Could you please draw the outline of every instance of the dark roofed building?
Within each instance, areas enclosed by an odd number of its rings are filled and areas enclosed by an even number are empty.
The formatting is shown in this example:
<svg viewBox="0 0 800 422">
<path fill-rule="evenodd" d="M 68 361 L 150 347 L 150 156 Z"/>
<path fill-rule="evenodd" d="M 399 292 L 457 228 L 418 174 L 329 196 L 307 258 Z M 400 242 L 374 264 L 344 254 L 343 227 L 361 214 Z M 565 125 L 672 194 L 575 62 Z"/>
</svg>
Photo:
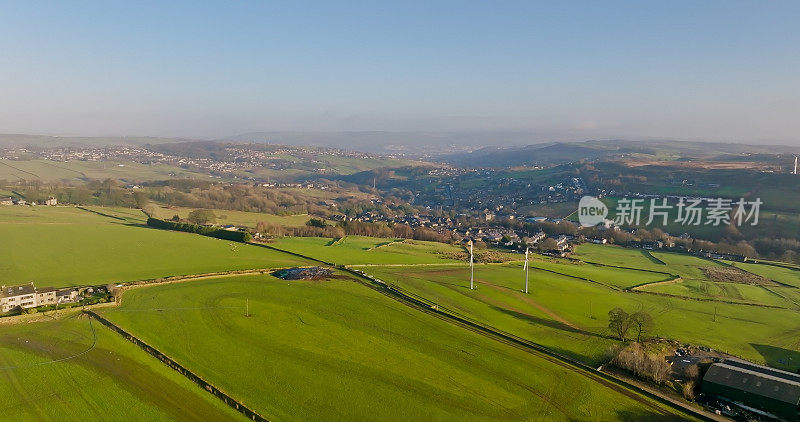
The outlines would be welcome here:
<svg viewBox="0 0 800 422">
<path fill-rule="evenodd" d="M 24 308 L 34 307 L 36 302 L 35 294 L 36 290 L 33 283 L 28 283 L 28 284 L 13 286 L 0 286 L 0 310 L 3 312 L 7 312 L 12 309 L 17 307 Z"/>
<path fill-rule="evenodd" d="M 792 373 L 735 359 L 730 359 L 720 363 L 715 363 L 708 370 L 703 378 L 702 389 L 703 393 L 711 394 L 777 415 L 788 420 L 796 420 L 798 416 L 798 406 L 800 406 L 800 376 Z"/>
</svg>

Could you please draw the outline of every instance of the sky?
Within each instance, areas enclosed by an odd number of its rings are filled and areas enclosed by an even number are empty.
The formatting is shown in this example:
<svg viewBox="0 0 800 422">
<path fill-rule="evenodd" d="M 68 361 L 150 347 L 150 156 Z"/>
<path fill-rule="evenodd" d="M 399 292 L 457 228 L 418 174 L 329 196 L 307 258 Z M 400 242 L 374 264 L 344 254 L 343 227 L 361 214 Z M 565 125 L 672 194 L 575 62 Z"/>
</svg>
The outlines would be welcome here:
<svg viewBox="0 0 800 422">
<path fill-rule="evenodd" d="M 544 140 L 615 139 L 668 139 L 800 144 L 800 1 L 693 1 L 689 2 L 541 1 L 286 1 L 198 1 L 27 1 L 0 2 L 0 132 L 93 136 L 109 135 L 217 137 L 260 131 L 448 131 L 467 132 L 524 131 Z"/>
</svg>

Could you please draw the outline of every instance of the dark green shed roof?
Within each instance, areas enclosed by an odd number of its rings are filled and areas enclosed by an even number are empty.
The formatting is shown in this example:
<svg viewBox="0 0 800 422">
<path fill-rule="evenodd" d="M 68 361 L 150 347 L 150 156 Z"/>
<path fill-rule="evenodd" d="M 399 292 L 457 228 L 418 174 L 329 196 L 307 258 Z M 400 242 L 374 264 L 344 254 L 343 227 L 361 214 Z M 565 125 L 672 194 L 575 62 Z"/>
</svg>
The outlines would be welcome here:
<svg viewBox="0 0 800 422">
<path fill-rule="evenodd" d="M 800 382 L 773 374 L 769 374 L 768 367 L 759 370 L 747 369 L 742 365 L 736 366 L 726 362 L 713 364 L 703 378 L 703 383 L 711 383 L 736 389 L 749 393 L 797 406 L 800 402 Z"/>
</svg>

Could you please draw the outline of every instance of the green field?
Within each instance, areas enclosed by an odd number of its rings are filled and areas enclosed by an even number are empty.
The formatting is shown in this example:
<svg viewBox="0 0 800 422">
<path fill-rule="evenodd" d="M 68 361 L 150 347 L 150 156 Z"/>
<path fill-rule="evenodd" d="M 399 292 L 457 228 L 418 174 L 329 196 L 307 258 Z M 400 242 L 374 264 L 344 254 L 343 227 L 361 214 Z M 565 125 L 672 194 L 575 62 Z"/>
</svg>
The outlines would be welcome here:
<svg viewBox="0 0 800 422">
<path fill-rule="evenodd" d="M 311 218 L 308 214 L 283 216 L 263 213 L 213 209 L 213 211 L 216 216 L 215 224 L 229 224 L 254 228 L 260 222 L 264 222 L 272 224 L 278 224 L 287 227 L 296 227 L 303 226 Z M 187 218 L 189 213 L 194 210 L 193 208 L 175 207 L 156 207 L 153 217 L 161 219 L 169 219 L 176 215 L 183 219 Z"/>
<path fill-rule="evenodd" d="M 279 267 L 302 264 L 303 260 L 260 247 L 233 243 L 226 241 L 187 233 L 158 230 L 141 225 L 141 218 L 134 213 L 127 217 L 130 210 L 91 208 L 125 219 L 119 220 L 71 207 L 7 207 L 0 207 L 0 237 L 5 245 L 13 245 L 2 249 L 3 258 L 0 262 L 0 278 L 2 284 L 11 285 L 33 281 L 38 287 L 102 284 L 180 275 L 232 270 Z"/>
<path fill-rule="evenodd" d="M 792 269 L 763 264 L 741 263 L 737 262 L 731 264 L 748 272 L 762 276 L 777 282 L 793 286 L 800 288 L 800 270 L 794 270 Z"/>
<path fill-rule="evenodd" d="M 163 164 L 146 165 L 130 161 L 75 161 L 63 162 L 48 160 L 8 160 L 0 159 L 0 180 L 21 180 L 68 181 L 73 182 L 94 179 L 102 180 L 108 178 L 131 181 L 158 180 L 174 178 L 210 179 L 209 175 L 175 166 Z"/>
<path fill-rule="evenodd" d="M 623 248 L 619 246 L 584 243 L 576 247 L 573 257 L 586 261 L 618 266 L 664 272 L 678 275 L 685 279 L 709 280 L 700 268 L 707 267 L 719 267 L 723 265 L 711 260 L 678 253 L 648 251 L 640 249 Z"/>
<path fill-rule="evenodd" d="M 633 249 L 610 245 L 600 245 L 587 243 L 576 246 L 573 257 L 586 261 L 611 265 L 657 271 L 664 271 L 669 272 L 667 266 L 652 259 L 647 251 L 638 249 Z"/>
<path fill-rule="evenodd" d="M 737 283 L 713 282 L 693 280 L 683 280 L 677 283 L 669 283 L 642 287 L 643 291 L 655 292 L 688 297 L 717 299 L 723 301 L 745 302 L 784 307 L 794 307 L 793 303 L 779 296 L 760 286 Z"/>
<path fill-rule="evenodd" d="M 525 278 L 519 263 L 478 265 L 475 269 L 476 291 L 469 290 L 469 268 L 448 266 L 362 267 L 366 272 L 437 303 L 441 306 L 533 341 L 592 364 L 602 362 L 606 348 L 611 343 L 606 314 L 612 308 L 621 307 L 629 312 L 644 310 L 653 315 L 657 326 L 650 334 L 711 347 L 751 360 L 794 370 L 800 368 L 800 313 L 791 309 L 778 309 L 718 302 L 710 302 L 640 293 L 618 291 L 599 284 L 532 269 L 530 294 L 521 293 Z M 755 286 L 736 285 L 738 288 Z M 760 295 L 771 295 L 765 291 Z"/>
<path fill-rule="evenodd" d="M 291 237 L 278 238 L 271 245 L 278 248 L 312 257 L 337 264 L 429 264 L 458 261 L 448 258 L 448 254 L 464 252 L 463 247 L 434 242 L 396 239 L 375 238 L 359 236 L 347 236 L 339 240 L 328 238 L 321 238 L 309 237 L 305 238 Z"/>
<path fill-rule="evenodd" d="M 96 321 L 92 323 L 96 337 L 96 344 L 88 318 L 74 313 L 59 320 L 16 325 L 0 325 L 0 406 L 3 420 L 27 421 L 56 420 L 131 420 L 244 420 L 243 416 L 206 392 L 198 386 Z"/>
<path fill-rule="evenodd" d="M 545 269 L 572 276 L 585 278 L 619 288 L 628 288 L 649 283 L 654 283 L 672 279 L 672 274 L 658 273 L 654 272 L 612 267 L 579 262 L 549 259 L 538 259 L 534 254 L 534 259 L 530 261 L 531 268 L 536 268 Z"/>
<path fill-rule="evenodd" d="M 283 281 L 267 275 L 213 279 L 130 290 L 119 308 L 103 309 L 103 315 L 156 347 L 269 418 L 280 420 L 511 420 L 533 419 L 580 420 L 652 419 L 666 410 L 648 400 L 638 401 L 561 364 L 469 332 L 401 304 L 353 281 L 343 279 L 319 282 Z M 245 299 L 249 300 L 250 317 L 245 317 Z"/>
</svg>

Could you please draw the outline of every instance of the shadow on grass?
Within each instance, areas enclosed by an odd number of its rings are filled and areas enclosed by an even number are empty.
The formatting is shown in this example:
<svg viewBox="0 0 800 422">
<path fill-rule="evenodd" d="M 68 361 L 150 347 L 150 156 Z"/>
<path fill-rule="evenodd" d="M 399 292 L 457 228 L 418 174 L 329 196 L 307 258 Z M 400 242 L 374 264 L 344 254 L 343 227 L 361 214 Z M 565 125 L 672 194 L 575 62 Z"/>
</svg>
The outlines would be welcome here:
<svg viewBox="0 0 800 422">
<path fill-rule="evenodd" d="M 561 331 L 606 339 L 614 339 L 613 337 L 592 332 L 572 327 L 559 321 L 548 319 L 538 317 L 495 306 L 491 305 L 492 309 L 530 323 L 540 325 Z"/>
<path fill-rule="evenodd" d="M 667 415 L 646 410 L 622 410 L 617 412 L 616 420 L 623 421 L 655 421 L 659 422 L 674 421 L 681 421 L 686 420 L 676 415 Z"/>
<path fill-rule="evenodd" d="M 759 352 L 768 366 L 791 371 L 794 372 L 800 370 L 800 351 L 787 349 L 769 345 L 751 343 L 751 346 Z"/>
<path fill-rule="evenodd" d="M 665 265 L 667 264 L 654 256 L 647 250 L 643 249 L 639 251 L 642 255 L 652 262 L 658 265 Z"/>
</svg>

